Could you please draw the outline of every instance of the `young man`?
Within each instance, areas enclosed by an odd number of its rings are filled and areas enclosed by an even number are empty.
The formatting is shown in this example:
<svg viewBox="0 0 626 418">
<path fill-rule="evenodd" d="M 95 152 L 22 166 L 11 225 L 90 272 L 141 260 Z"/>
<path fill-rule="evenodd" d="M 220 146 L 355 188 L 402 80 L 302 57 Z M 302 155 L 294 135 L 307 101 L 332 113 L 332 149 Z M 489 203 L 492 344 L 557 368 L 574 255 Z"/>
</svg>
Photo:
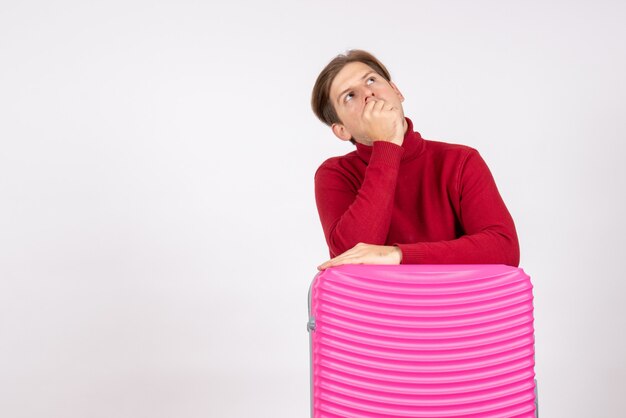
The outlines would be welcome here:
<svg viewBox="0 0 626 418">
<path fill-rule="evenodd" d="M 318 210 L 331 258 L 317 269 L 346 264 L 505 264 L 515 266 L 519 265 L 519 245 L 514 223 L 498 191 L 489 169 L 477 151 L 466 146 L 426 140 L 413 130 L 412 121 L 404 116 L 402 105 L 404 98 L 382 63 L 366 51 L 352 50 L 344 55 L 338 55 L 322 71 L 318 77 L 312 93 L 312 109 L 320 120 L 330 126 L 335 137 L 356 144 L 356 150 L 343 156 L 327 159 L 315 173 L 315 195 Z"/>
</svg>

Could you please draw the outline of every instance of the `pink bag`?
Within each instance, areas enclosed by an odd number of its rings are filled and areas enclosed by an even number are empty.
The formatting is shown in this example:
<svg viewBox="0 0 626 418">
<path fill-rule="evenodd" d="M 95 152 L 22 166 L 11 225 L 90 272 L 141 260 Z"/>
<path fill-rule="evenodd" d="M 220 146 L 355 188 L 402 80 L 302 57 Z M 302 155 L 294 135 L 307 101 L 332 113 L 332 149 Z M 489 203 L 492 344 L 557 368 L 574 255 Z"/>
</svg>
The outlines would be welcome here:
<svg viewBox="0 0 626 418">
<path fill-rule="evenodd" d="M 309 328 L 311 345 L 312 418 L 428 417 L 432 418 L 517 417 L 535 417 L 534 342 L 532 284 L 522 269 L 501 265 L 345 265 L 321 271 L 314 279 L 309 292 Z"/>
</svg>

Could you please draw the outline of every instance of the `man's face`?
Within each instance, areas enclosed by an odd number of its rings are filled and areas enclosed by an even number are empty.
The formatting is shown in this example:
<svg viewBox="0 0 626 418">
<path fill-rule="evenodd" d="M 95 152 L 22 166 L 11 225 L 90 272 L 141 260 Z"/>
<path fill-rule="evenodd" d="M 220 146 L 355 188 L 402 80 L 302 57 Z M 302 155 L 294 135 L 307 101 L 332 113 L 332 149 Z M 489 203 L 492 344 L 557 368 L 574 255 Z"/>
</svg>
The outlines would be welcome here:
<svg viewBox="0 0 626 418">
<path fill-rule="evenodd" d="M 358 142 L 367 144 L 372 142 L 363 129 L 363 112 L 365 104 L 370 100 L 383 100 L 393 106 L 398 108 L 402 111 L 403 96 L 394 84 L 386 80 L 366 64 L 359 62 L 353 62 L 344 66 L 336 76 L 333 81 L 330 88 L 330 99 L 341 122 L 332 125 L 333 131 L 340 139 L 347 140 L 353 137 Z"/>
</svg>

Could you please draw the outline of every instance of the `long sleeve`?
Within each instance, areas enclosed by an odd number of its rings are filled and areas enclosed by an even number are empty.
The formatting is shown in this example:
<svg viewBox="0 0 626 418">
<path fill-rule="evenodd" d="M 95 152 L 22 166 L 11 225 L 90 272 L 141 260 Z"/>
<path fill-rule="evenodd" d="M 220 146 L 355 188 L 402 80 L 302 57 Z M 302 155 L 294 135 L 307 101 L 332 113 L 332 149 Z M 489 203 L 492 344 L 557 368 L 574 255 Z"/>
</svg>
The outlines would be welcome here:
<svg viewBox="0 0 626 418">
<path fill-rule="evenodd" d="M 455 193 L 458 219 L 465 235 L 453 240 L 411 243 L 395 243 L 402 250 L 402 264 L 503 264 L 518 266 L 520 255 L 518 239 L 513 220 L 500 195 L 490 171 L 476 150 L 471 150 L 460 169 Z"/>
<path fill-rule="evenodd" d="M 355 179 L 354 173 L 347 172 L 334 164 L 323 164 L 315 173 L 315 194 L 317 207 L 327 243 L 332 257 L 339 255 L 361 242 L 371 244 L 384 245 L 387 237 L 390 225 L 398 174 L 402 155 L 404 151 L 402 147 L 388 142 L 378 141 L 373 144 L 371 158 L 365 170 L 361 185 L 359 179 Z"/>
<path fill-rule="evenodd" d="M 519 265 L 520 253 L 518 239 L 513 220 L 501 197 L 489 168 L 476 149 L 467 146 L 423 139 L 419 133 L 414 131 L 411 120 L 406 118 L 408 126 L 402 146 L 380 141 L 368 146 L 357 143 L 357 150 L 343 156 L 330 158 L 320 166 L 315 175 L 315 196 L 318 211 L 331 257 L 335 257 L 352 248 L 359 242 L 376 245 L 397 245 L 402 252 L 402 264 L 496 264 Z"/>
</svg>

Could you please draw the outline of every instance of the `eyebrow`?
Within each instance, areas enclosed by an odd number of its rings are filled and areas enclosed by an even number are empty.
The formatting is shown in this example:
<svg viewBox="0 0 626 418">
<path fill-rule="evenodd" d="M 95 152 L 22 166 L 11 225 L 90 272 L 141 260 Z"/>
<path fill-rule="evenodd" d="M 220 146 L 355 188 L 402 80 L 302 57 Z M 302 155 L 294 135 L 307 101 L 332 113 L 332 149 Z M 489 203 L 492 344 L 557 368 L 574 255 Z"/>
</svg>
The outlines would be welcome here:
<svg viewBox="0 0 626 418">
<path fill-rule="evenodd" d="M 343 91 L 338 95 L 336 100 L 339 105 L 340 101 L 340 100 L 343 95 L 353 88 L 352 86 Z M 374 74 L 378 74 L 373 70 L 368 72 L 359 80 L 361 81 L 367 78 L 371 75 Z"/>
</svg>

